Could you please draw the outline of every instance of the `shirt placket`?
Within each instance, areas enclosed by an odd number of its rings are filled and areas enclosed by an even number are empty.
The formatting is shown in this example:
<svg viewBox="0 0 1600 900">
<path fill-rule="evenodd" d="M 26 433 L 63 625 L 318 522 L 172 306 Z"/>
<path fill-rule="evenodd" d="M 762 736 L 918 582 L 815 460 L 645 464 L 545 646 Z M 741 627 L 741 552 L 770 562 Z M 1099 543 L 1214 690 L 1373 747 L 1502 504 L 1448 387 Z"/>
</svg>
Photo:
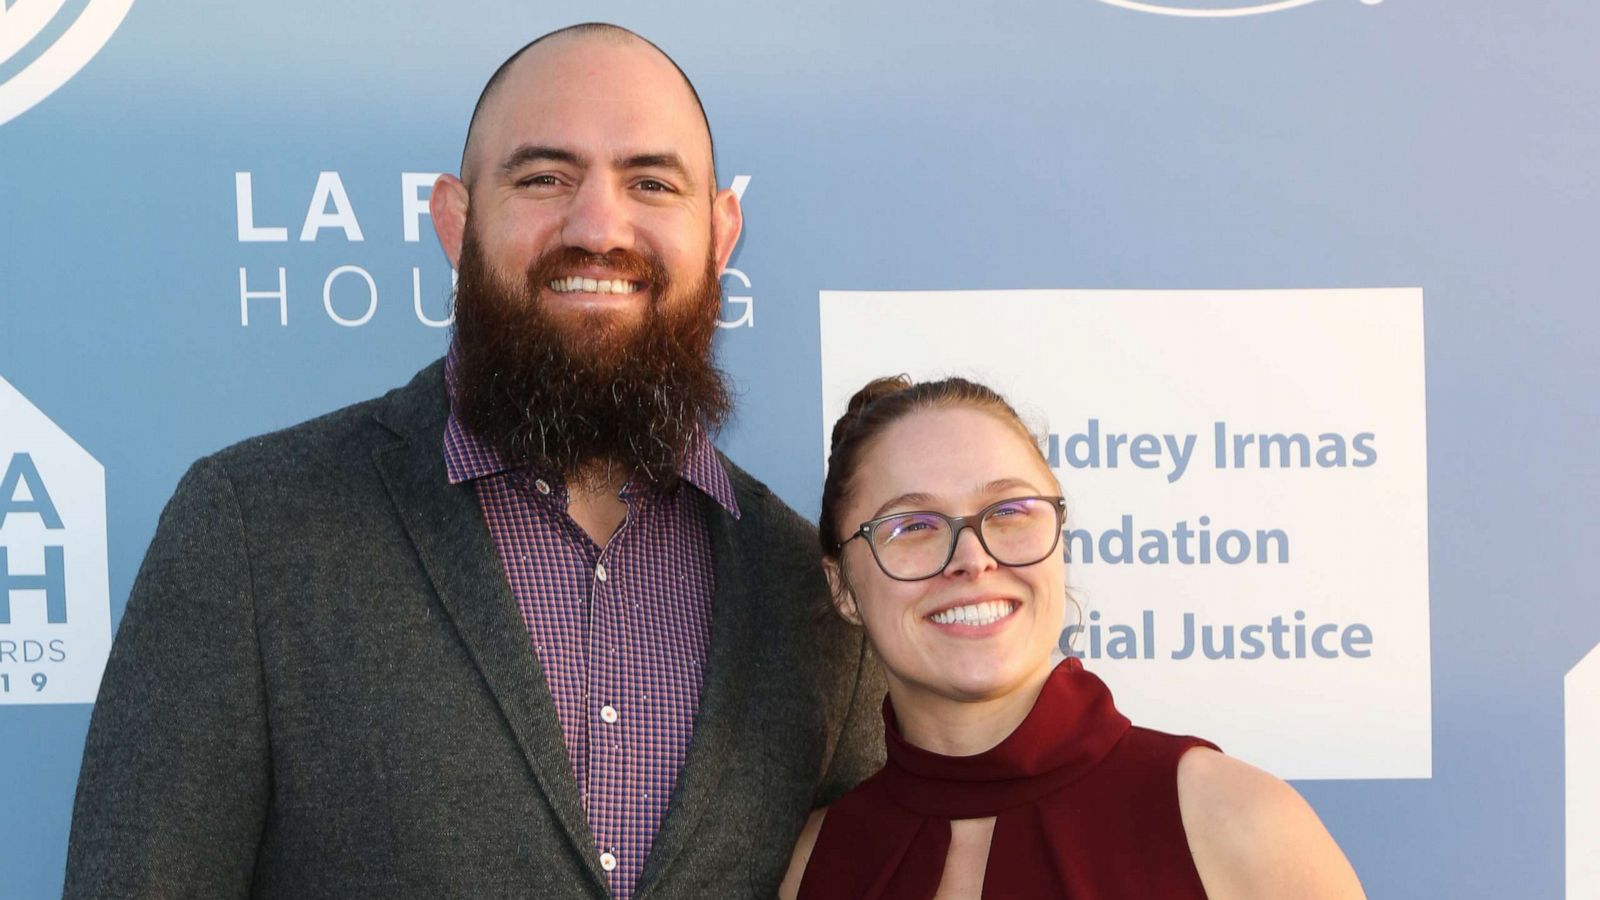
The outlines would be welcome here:
<svg viewBox="0 0 1600 900">
<path fill-rule="evenodd" d="M 600 551 L 591 574 L 588 657 L 590 674 L 588 719 L 591 820 L 599 847 L 601 866 L 609 874 L 614 895 L 627 896 L 643 864 L 629 831 L 633 811 L 630 799 L 636 794 L 634 768 L 637 707 L 631 701 L 635 694 L 630 689 L 630 639 L 627 594 L 630 536 L 637 531 L 635 504 L 624 495 L 628 510 L 620 526 Z"/>
</svg>

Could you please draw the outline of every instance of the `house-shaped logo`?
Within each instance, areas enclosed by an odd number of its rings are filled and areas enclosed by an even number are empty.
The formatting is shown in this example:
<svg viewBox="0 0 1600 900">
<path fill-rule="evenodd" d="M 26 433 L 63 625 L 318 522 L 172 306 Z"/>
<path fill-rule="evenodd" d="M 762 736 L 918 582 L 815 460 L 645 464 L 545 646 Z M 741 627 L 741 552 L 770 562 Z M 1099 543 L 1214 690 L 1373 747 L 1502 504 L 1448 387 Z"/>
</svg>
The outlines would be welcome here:
<svg viewBox="0 0 1600 900">
<path fill-rule="evenodd" d="M 93 703 L 111 643 L 108 578 L 105 484 L 104 467 L 4 379 L 0 380 L 0 490 L 0 704 Z"/>
</svg>

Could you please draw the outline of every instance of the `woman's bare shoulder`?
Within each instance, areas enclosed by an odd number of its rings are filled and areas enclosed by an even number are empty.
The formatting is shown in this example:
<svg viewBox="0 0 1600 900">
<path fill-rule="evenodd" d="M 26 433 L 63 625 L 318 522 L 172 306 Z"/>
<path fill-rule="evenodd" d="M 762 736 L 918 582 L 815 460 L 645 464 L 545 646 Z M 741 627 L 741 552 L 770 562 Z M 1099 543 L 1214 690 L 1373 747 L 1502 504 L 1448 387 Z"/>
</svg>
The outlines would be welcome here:
<svg viewBox="0 0 1600 900">
<path fill-rule="evenodd" d="M 827 811 L 825 807 L 812 812 L 805 823 L 793 849 L 789 868 L 779 888 L 778 895 L 781 900 L 794 900 L 798 894 L 798 890 L 811 855 Z"/>
<path fill-rule="evenodd" d="M 1212 899 L 1269 897 L 1326 898 L 1333 900 L 1365 897 L 1356 874 L 1309 804 L 1288 783 L 1252 766 L 1209 748 L 1195 748 L 1180 759 L 1177 776 L 1180 810 L 1189 845 L 1206 891 Z"/>
</svg>

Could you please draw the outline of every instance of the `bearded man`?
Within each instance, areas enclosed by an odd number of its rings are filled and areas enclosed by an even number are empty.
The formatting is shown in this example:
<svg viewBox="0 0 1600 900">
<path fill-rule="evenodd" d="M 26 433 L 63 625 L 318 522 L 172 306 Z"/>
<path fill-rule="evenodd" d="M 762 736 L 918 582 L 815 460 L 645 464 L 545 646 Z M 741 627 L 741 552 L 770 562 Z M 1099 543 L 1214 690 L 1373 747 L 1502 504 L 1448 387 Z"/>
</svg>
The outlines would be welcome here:
<svg viewBox="0 0 1600 900">
<path fill-rule="evenodd" d="M 444 251 L 459 271 L 455 330 L 448 356 L 388 395 L 199 460 L 178 486 L 140 571 L 108 664 L 86 744 L 68 859 L 66 897 L 684 897 L 773 896 L 804 816 L 878 767 L 881 682 L 856 634 L 815 613 L 826 595 L 809 526 L 710 444 L 729 411 L 729 389 L 711 359 L 722 271 L 743 224 L 736 196 L 716 186 L 709 130 L 693 86 L 655 45 L 615 26 L 581 25 L 545 36 L 517 53 L 492 76 L 471 119 L 460 175 L 436 183 L 430 209 Z"/>
</svg>

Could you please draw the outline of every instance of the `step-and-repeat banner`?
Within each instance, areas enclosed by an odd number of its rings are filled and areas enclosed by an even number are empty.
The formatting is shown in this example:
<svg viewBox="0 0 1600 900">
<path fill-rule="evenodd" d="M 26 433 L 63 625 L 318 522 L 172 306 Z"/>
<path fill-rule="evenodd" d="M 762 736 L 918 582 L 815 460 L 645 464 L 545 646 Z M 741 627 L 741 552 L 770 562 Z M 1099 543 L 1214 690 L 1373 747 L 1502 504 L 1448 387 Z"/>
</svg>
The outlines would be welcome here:
<svg viewBox="0 0 1600 900">
<path fill-rule="evenodd" d="M 1600 70 L 1592 55 L 1600 8 L 1404 0 L 1072 0 L 997 11 L 911 2 L 768 8 L 746 4 L 390 3 L 160 4 L 144 0 L 8 0 L 0 20 L 0 897 L 58 895 L 81 745 L 108 648 L 159 511 L 185 467 L 201 454 L 387 390 L 444 351 L 454 275 L 434 240 L 426 201 L 436 173 L 455 171 L 471 103 L 494 66 L 533 35 L 600 17 L 637 29 L 670 52 L 696 82 L 717 135 L 720 180 L 742 197 L 747 230 L 723 278 L 720 359 L 739 385 L 739 413 L 719 443 L 806 515 L 816 515 L 826 430 L 856 386 L 881 374 L 977 376 L 1009 394 L 1033 427 L 1070 503 L 1063 543 L 1073 598 L 1058 646 L 1103 676 L 1136 722 L 1211 737 L 1235 755 L 1296 781 L 1348 854 L 1373 897 L 1600 897 L 1600 612 L 1589 539 L 1600 498 L 1600 323 L 1592 242 L 1600 230 Z"/>
</svg>

